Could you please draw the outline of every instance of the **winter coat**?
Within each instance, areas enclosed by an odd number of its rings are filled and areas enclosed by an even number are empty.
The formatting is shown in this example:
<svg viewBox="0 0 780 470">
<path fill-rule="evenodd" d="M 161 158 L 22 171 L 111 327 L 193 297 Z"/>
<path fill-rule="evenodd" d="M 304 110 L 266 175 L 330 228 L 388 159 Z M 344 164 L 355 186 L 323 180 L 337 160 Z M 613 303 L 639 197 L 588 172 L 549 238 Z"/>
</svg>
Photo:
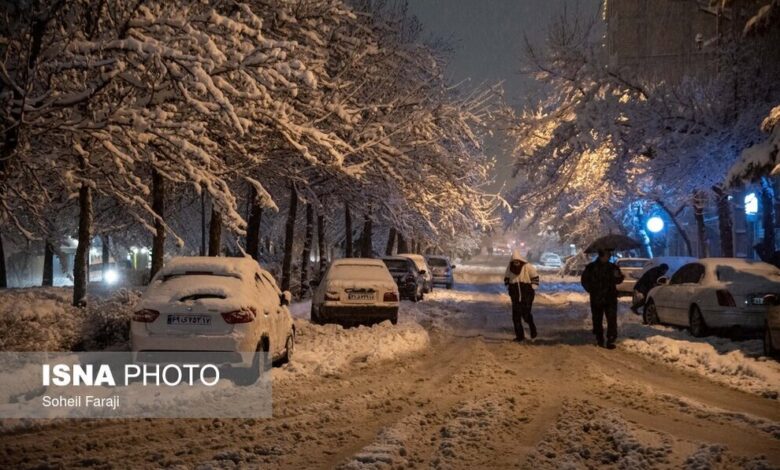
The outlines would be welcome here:
<svg viewBox="0 0 780 470">
<path fill-rule="evenodd" d="M 602 262 L 597 259 L 586 266 L 581 278 L 581 283 L 583 287 L 590 295 L 591 303 L 601 303 L 616 300 L 618 296 L 616 286 L 624 280 L 624 277 L 618 266 L 610 262 Z"/>
<path fill-rule="evenodd" d="M 659 278 L 663 277 L 665 273 L 659 265 L 650 269 L 643 274 L 640 278 L 635 285 L 634 290 L 641 293 L 646 296 L 649 291 L 656 286 Z"/>
<path fill-rule="evenodd" d="M 539 276 L 534 266 L 516 252 L 515 252 L 505 272 L 504 281 L 505 285 L 515 284 L 528 285 L 535 289 L 539 286 Z"/>
</svg>

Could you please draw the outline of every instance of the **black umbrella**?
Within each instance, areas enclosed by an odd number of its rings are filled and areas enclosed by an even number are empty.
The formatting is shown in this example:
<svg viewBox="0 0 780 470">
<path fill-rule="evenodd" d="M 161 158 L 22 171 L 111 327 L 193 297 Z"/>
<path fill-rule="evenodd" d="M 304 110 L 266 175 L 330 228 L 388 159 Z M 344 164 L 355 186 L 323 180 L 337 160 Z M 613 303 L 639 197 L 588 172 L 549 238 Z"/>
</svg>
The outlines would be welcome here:
<svg viewBox="0 0 780 470">
<path fill-rule="evenodd" d="M 599 238 L 591 243 L 585 250 L 586 253 L 595 253 L 601 250 L 623 251 L 640 248 L 642 246 L 641 243 L 627 236 L 619 234 L 610 234 Z"/>
</svg>

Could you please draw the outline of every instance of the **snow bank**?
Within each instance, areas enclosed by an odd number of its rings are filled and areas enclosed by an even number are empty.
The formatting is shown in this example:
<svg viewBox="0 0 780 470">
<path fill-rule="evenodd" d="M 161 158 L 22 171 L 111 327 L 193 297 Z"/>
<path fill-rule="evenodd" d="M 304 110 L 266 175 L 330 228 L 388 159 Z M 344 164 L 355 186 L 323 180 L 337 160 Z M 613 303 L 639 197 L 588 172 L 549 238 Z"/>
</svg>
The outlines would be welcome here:
<svg viewBox="0 0 780 470">
<path fill-rule="evenodd" d="M 688 332 L 660 326 L 649 326 L 628 323 L 623 325 L 621 334 L 628 338 L 619 343 L 622 348 L 665 363 L 674 367 L 684 369 L 740 390 L 770 398 L 777 399 L 780 392 L 780 363 L 761 357 L 762 346 L 760 340 L 738 341 L 718 337 L 694 338 Z"/>
<path fill-rule="evenodd" d="M 129 319 L 139 298 L 139 292 L 124 289 L 114 292 L 110 297 L 102 298 L 90 297 L 90 303 L 86 309 L 79 309 L 70 305 L 72 291 L 68 288 L 28 288 L 24 289 L 9 289 L 0 291 L 0 351 L 52 351 L 75 350 L 101 350 L 106 348 L 119 349 L 125 347 L 129 338 Z"/>
<path fill-rule="evenodd" d="M 362 326 L 346 329 L 336 324 L 315 325 L 298 317 L 295 321 L 297 336 L 295 356 L 292 362 L 273 372 L 275 382 L 310 375 L 333 375 L 350 366 L 362 366 L 384 361 L 398 359 L 426 349 L 430 343 L 427 331 L 419 324 L 413 321 L 402 321 L 396 326 L 387 321 L 370 327 Z"/>
</svg>

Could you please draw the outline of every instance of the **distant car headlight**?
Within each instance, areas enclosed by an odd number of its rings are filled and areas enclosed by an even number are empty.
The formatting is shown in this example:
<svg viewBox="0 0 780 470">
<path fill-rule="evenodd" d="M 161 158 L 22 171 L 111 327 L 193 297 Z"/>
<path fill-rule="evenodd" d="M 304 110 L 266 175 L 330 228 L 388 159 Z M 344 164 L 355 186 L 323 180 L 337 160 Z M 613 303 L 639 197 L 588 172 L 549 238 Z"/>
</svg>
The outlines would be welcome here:
<svg viewBox="0 0 780 470">
<path fill-rule="evenodd" d="M 119 279 L 119 275 L 117 271 L 112 269 L 105 272 L 104 277 L 105 282 L 109 284 L 115 284 Z"/>
</svg>

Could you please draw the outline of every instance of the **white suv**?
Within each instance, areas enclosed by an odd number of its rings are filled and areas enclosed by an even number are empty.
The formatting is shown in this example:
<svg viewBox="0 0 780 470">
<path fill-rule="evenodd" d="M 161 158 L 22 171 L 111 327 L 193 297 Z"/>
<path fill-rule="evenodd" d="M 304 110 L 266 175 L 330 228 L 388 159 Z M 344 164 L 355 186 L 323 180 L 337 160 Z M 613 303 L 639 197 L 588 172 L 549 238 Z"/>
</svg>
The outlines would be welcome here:
<svg viewBox="0 0 780 470">
<path fill-rule="evenodd" d="M 272 360 L 282 362 L 290 359 L 294 351 L 295 329 L 288 308 L 291 297 L 289 291 L 281 292 L 270 274 L 264 270 L 252 258 L 192 257 L 179 257 L 171 260 L 152 280 L 143 295 L 131 323 L 131 347 L 137 360 L 144 361 L 143 357 L 165 351 L 216 352 L 232 367 L 243 367 L 254 373 L 260 370 L 257 352 L 267 352 Z"/>
</svg>

